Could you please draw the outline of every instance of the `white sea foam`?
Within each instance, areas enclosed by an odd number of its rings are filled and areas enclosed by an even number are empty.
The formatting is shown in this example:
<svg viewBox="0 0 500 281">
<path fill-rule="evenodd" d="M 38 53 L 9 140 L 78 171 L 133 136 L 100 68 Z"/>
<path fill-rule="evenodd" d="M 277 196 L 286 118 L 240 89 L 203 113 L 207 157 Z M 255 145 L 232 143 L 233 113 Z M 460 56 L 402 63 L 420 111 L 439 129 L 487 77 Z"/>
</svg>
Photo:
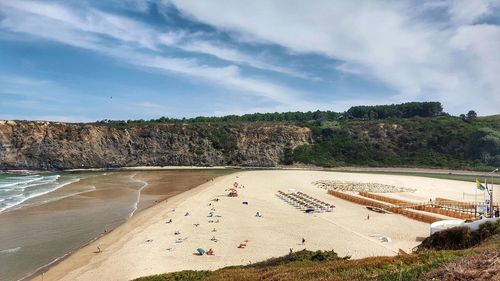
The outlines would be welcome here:
<svg viewBox="0 0 500 281">
<path fill-rule="evenodd" d="M 133 177 L 137 174 L 135 174 L 131 176 L 131 179 L 135 181 L 139 182 L 143 184 L 137 191 L 137 198 L 134 204 L 132 211 L 129 216 L 129 218 L 133 216 L 137 210 L 138 208 L 138 203 L 139 205 L 142 190 L 149 184 L 145 181 L 139 180 Z"/>
<path fill-rule="evenodd" d="M 15 248 L 0 250 L 0 254 L 9 254 L 14 253 L 20 250 L 23 247 L 17 247 Z"/>
<path fill-rule="evenodd" d="M 79 181 L 79 179 L 74 179 L 60 183 L 59 181 L 60 175 L 29 175 L 27 176 L 19 176 L 5 177 L 0 179 L 0 212 L 11 210 L 28 200 L 34 198 L 44 195 L 59 189 L 69 184 Z"/>
</svg>

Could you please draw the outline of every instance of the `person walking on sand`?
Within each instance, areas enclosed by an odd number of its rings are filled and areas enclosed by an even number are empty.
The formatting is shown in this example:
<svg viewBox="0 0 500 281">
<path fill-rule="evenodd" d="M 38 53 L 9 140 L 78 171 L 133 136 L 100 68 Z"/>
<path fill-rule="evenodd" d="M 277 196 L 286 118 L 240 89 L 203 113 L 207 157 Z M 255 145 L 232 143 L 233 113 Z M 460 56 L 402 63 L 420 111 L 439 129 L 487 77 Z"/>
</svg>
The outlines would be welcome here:
<svg viewBox="0 0 500 281">
<path fill-rule="evenodd" d="M 95 253 L 101 253 L 102 251 L 100 245 L 98 245 L 97 248 L 97 252 Z"/>
<path fill-rule="evenodd" d="M 368 214 L 367 216 L 367 220 L 369 220 L 370 219 L 370 215 Z"/>
<path fill-rule="evenodd" d="M 305 243 L 305 238 L 302 238 L 302 245 L 306 244 Z"/>
</svg>

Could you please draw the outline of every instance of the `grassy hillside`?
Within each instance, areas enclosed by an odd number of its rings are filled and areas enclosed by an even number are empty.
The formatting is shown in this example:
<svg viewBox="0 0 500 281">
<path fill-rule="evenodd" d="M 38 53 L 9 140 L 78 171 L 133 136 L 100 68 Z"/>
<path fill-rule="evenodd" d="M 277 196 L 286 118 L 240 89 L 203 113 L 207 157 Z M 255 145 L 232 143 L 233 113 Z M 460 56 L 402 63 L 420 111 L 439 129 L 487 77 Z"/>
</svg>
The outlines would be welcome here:
<svg viewBox="0 0 500 281">
<path fill-rule="evenodd" d="M 320 280 L 379 281 L 402 280 L 408 281 L 417 280 L 498 280 L 500 276 L 500 223 L 485 226 L 479 231 L 472 232 L 461 229 L 444 232 L 426 239 L 416 254 L 405 255 L 393 257 L 374 257 L 357 260 L 351 260 L 337 256 L 334 251 L 316 252 L 304 251 L 254 264 L 245 266 L 234 266 L 212 271 L 184 271 L 140 278 L 134 281 L 195 281 L 237 280 L 241 281 L 262 280 L 296 280 L 307 281 Z M 446 248 L 450 247 L 459 250 L 436 250 L 436 248 Z M 443 241 L 454 241 L 457 243 L 443 243 Z M 476 246 L 472 248 L 461 249 L 472 245 Z M 478 241 L 484 241 L 477 246 Z"/>
</svg>

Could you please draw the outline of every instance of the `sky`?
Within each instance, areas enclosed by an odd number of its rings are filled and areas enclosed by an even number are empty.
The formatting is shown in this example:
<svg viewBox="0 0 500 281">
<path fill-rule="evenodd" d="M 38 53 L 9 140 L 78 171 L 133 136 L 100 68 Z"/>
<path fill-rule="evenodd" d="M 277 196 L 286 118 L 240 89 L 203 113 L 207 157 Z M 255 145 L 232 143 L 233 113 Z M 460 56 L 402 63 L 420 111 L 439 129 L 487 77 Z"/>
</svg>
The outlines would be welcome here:
<svg viewBox="0 0 500 281">
<path fill-rule="evenodd" d="M 334 0 L 259 0 L 245 1 L 223 0 L 85 0 L 47 1 L 0 0 L 0 119 L 87 122 L 106 119 L 118 120 L 175 117 L 215 116 L 261 112 L 306 111 L 324 110 L 343 111 L 354 105 L 388 104 L 415 101 L 440 101 L 446 112 L 457 115 L 473 109 L 480 115 L 500 114 L 500 0 L 408 0 L 352 1 Z"/>
</svg>

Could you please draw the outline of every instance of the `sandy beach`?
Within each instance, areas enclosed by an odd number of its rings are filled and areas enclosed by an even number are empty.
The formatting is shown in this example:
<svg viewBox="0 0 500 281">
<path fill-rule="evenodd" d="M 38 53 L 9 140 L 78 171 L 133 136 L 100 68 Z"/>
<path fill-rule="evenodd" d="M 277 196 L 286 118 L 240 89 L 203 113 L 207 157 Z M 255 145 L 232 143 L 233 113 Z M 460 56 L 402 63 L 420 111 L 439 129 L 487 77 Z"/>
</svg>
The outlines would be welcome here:
<svg viewBox="0 0 500 281">
<path fill-rule="evenodd" d="M 0 280 L 16 280 L 26 277 L 65 255 L 74 251 L 126 221 L 132 216 L 166 198 L 174 196 L 208 181 L 224 173 L 230 173 L 231 171 L 214 171 L 173 170 L 169 171 L 128 171 L 94 172 L 47 174 L 45 178 L 58 179 L 61 182 L 54 182 L 53 191 L 42 195 L 33 197 L 9 210 L 0 213 L 0 272 Z M 28 179 L 44 178 L 38 175 Z"/>
<path fill-rule="evenodd" d="M 334 250 L 340 255 L 355 258 L 396 255 L 399 249 L 409 252 L 418 242 L 418 238 L 429 236 L 429 225 L 399 215 L 370 212 L 362 206 L 342 200 L 327 194 L 325 190 L 317 187 L 314 182 L 320 180 L 371 182 L 403 187 L 415 190 L 401 193 L 385 193 L 388 195 L 417 201 L 440 197 L 460 200 L 465 192 L 470 193 L 474 191 L 473 183 L 411 176 L 289 170 L 285 171 L 246 171 L 220 177 L 164 201 L 138 214 L 106 236 L 81 249 L 43 274 L 43 280 L 127 280 L 147 275 L 190 269 L 214 269 L 226 266 L 245 264 L 287 254 L 291 248 L 295 251 L 306 248 L 312 250 Z M 286 191 L 291 188 L 337 206 L 333 212 L 307 214 L 296 209 L 276 196 L 278 190 Z M 227 197 L 228 191 L 235 181 L 239 184 L 238 197 Z M 215 255 L 196 256 L 196 248 L 213 249 Z M 392 242 L 382 242 L 379 236 L 389 236 Z M 216 216 L 207 217 L 212 210 Z M 246 244 L 246 248 L 237 248 L 241 244 Z M 258 211 L 263 217 L 256 217 Z M 98 246 L 102 253 L 96 253 Z M 42 280 L 41 275 L 34 280 Z M 303 245 L 302 238 L 306 241 Z"/>
</svg>

